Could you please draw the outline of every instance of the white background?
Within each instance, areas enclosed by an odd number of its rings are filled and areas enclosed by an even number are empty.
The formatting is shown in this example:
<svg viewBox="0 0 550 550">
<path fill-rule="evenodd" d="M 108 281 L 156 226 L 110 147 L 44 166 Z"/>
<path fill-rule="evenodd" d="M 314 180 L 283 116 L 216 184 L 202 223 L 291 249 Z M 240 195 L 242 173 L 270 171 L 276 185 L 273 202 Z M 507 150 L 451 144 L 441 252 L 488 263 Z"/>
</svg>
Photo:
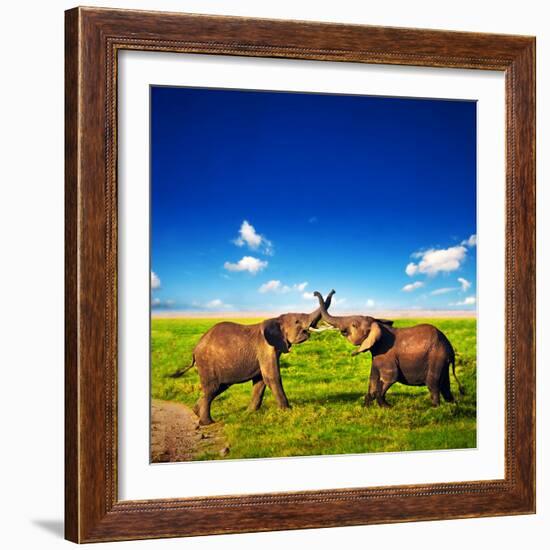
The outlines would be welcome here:
<svg viewBox="0 0 550 550">
<path fill-rule="evenodd" d="M 2 75 L 0 123 L 2 146 L 0 215 L 2 251 L 1 286 L 5 303 L 1 322 L 3 375 L 1 407 L 2 419 L 0 472 L 2 532 L 2 546 L 9 548 L 55 548 L 71 544 L 62 540 L 63 480 L 63 10 L 74 5 L 65 1 L 31 2 L 5 4 L 1 13 L 4 24 L 1 35 Z M 550 383 L 550 377 L 543 367 L 548 354 L 548 311 L 541 308 L 548 295 L 541 282 L 547 277 L 550 248 L 547 243 L 549 222 L 542 219 L 542 212 L 550 208 L 550 195 L 538 186 L 538 278 L 539 282 L 538 345 L 538 515 L 527 516 L 226 536 L 192 539 L 119 543 L 121 547 L 166 548 L 184 544 L 189 548 L 273 548 L 312 545 L 319 547 L 407 546 L 407 550 L 440 546 L 463 549 L 465 544 L 487 545 L 509 550 L 529 544 L 531 548 L 545 548 L 550 514 L 550 479 L 548 473 L 550 438 L 550 400 L 544 399 L 542 390 Z M 538 182 L 547 180 L 550 160 L 542 154 L 550 149 L 548 99 L 550 95 L 550 30 L 544 1 L 463 1 L 457 2 L 390 0 L 368 3 L 350 0 L 306 2 L 278 0 L 254 1 L 109 1 L 110 6 L 300 19 L 537 35 L 538 152 Z"/>
<path fill-rule="evenodd" d="M 119 497 L 124 500 L 359 487 L 504 478 L 504 285 L 505 185 L 504 79 L 502 73 L 384 66 L 271 59 L 258 59 L 127 51 L 119 57 L 119 266 Z M 149 171 L 149 110 L 151 85 L 177 85 L 323 92 L 446 98 L 477 100 L 477 210 L 477 287 L 480 298 L 478 308 L 478 396 L 477 449 L 451 451 L 284 458 L 276 460 L 226 460 L 165 465 L 149 464 L 150 367 L 149 362 L 150 322 L 149 286 L 150 278 L 149 227 L 144 221 L 148 219 L 150 190 Z"/>
</svg>

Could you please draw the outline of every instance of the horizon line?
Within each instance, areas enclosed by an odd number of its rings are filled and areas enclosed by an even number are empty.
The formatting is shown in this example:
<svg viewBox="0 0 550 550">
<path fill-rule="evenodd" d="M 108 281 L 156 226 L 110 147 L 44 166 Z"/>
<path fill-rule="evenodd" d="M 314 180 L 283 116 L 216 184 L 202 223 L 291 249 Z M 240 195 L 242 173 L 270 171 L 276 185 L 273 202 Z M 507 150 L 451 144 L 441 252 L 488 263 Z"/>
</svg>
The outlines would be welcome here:
<svg viewBox="0 0 550 550">
<path fill-rule="evenodd" d="M 287 313 L 297 313 L 293 312 L 279 310 L 265 311 L 230 311 L 226 310 L 220 311 L 210 311 L 198 310 L 194 311 L 176 310 L 166 310 L 154 311 L 151 311 L 151 318 L 268 318 L 281 315 Z M 368 312 L 368 316 L 377 317 L 414 318 L 477 318 L 477 310 L 457 310 L 435 309 L 429 309 L 373 310 Z M 337 316 L 347 315 L 366 315 L 366 311 L 351 310 L 338 312 Z"/>
</svg>

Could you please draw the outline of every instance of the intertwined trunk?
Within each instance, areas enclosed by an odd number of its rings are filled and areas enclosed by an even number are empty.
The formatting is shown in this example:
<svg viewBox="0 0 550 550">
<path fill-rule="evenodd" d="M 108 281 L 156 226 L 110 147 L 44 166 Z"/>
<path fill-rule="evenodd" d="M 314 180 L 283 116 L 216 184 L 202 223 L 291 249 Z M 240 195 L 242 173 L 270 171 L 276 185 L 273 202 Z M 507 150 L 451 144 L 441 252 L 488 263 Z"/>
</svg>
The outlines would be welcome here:
<svg viewBox="0 0 550 550">
<path fill-rule="evenodd" d="M 321 313 L 323 320 L 333 326 L 339 328 L 343 328 L 344 318 L 342 317 L 336 317 L 329 314 L 327 310 L 326 304 L 327 301 L 330 305 L 331 298 L 335 291 L 333 289 L 327 297 L 326 302 L 324 301 L 322 295 L 318 292 L 313 293 L 318 298 L 320 306 L 319 309 Z"/>
<path fill-rule="evenodd" d="M 322 316 L 322 310 L 320 306 L 319 308 L 310 314 L 309 321 L 309 327 L 316 327 Z M 326 312 L 331 304 L 332 297 L 335 292 L 333 289 L 327 296 L 326 300 L 324 302 L 321 297 L 320 302 L 322 307 Z"/>
</svg>

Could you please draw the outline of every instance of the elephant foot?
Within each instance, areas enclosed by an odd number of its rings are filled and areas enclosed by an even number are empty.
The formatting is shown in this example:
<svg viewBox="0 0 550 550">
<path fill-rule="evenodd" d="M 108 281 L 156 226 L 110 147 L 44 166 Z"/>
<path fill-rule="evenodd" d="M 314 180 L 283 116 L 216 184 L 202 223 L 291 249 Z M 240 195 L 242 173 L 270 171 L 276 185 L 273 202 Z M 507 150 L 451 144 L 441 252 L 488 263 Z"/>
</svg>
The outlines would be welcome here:
<svg viewBox="0 0 550 550">
<path fill-rule="evenodd" d="M 284 410 L 290 410 L 292 409 L 291 405 L 287 403 L 288 404 L 283 404 L 279 405 L 279 409 Z"/>
<path fill-rule="evenodd" d="M 380 408 L 392 408 L 392 405 L 386 401 L 383 401 L 378 403 Z"/>
<path fill-rule="evenodd" d="M 363 407 L 367 408 L 372 406 L 371 405 L 373 404 L 374 398 L 370 396 L 366 396 L 363 403 Z"/>
<path fill-rule="evenodd" d="M 201 418 L 199 421 L 199 425 L 202 426 L 206 426 L 210 425 L 214 423 L 214 421 L 212 418 L 204 419 Z"/>
</svg>

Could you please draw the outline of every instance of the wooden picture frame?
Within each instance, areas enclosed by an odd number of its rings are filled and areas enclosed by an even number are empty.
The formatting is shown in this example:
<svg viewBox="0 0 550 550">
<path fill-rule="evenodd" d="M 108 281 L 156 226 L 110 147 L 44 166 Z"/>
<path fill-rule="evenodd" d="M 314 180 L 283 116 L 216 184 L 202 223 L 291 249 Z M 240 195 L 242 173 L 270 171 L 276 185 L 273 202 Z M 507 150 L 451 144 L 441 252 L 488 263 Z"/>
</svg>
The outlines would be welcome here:
<svg viewBox="0 0 550 550">
<path fill-rule="evenodd" d="M 76 8 L 66 12 L 66 171 L 66 388 L 65 392 L 66 482 L 65 505 L 66 538 L 75 542 L 88 542 L 368 524 L 535 513 L 535 41 L 533 37 L 242 18 L 88 8 Z M 118 501 L 117 487 L 117 53 L 123 49 L 319 60 L 502 71 L 506 79 L 506 225 L 505 478 L 478 481 L 383 487 L 141 501 Z"/>
</svg>

